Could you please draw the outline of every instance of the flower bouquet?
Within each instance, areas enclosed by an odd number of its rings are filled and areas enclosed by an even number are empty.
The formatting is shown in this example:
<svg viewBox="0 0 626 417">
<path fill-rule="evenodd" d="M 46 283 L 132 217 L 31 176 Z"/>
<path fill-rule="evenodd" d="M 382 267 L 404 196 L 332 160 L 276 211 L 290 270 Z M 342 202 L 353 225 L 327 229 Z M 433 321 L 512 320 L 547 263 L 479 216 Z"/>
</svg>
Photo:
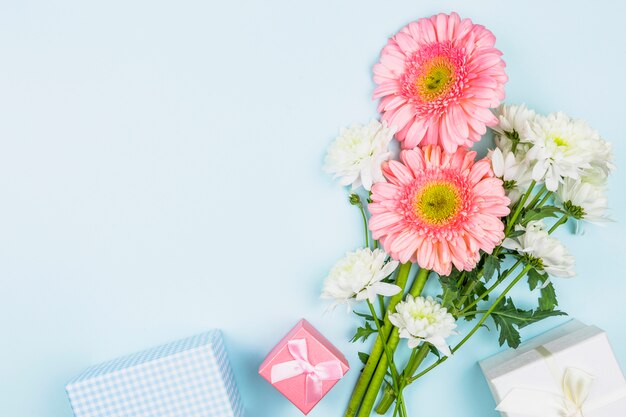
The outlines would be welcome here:
<svg viewBox="0 0 626 417">
<path fill-rule="evenodd" d="M 353 341 L 376 337 L 370 353 L 359 352 L 364 367 L 344 416 L 370 416 L 380 392 L 382 396 L 375 410 L 381 415 L 393 407 L 393 416 L 407 416 L 404 390 L 457 352 L 489 319 L 499 333 L 499 343 L 515 348 L 521 343 L 519 329 L 548 317 L 566 314 L 559 310 L 552 277 L 565 278 L 574 276 L 574 259 L 552 232 L 568 223 L 595 222 L 606 222 L 606 183 L 613 166 L 611 148 L 586 122 L 558 113 L 542 116 L 524 106 L 502 105 L 506 75 L 501 52 L 495 48 L 495 36 L 488 30 L 454 14 L 441 14 L 409 24 L 389 40 L 374 68 L 375 96 L 382 119 L 343 129 L 328 150 L 324 168 L 350 189 L 349 202 L 359 208 L 364 226 L 364 246 L 348 254 L 333 267 L 324 283 L 322 298 L 349 305 L 364 324 L 356 330 Z M 537 307 L 529 310 L 518 308 L 509 291 L 526 280 L 530 291 L 537 295 Z M 481 139 L 489 127 L 494 131 L 495 147 L 483 160 L 468 148 Z M 400 358 L 395 349 L 403 338 L 412 352 L 408 358 Z M 433 294 L 423 294 L 427 279 L 439 282 Z M 394 137 L 401 147 L 397 157 L 391 147 Z M 461 339 L 451 347 L 447 339 L 456 334 Z"/>
</svg>

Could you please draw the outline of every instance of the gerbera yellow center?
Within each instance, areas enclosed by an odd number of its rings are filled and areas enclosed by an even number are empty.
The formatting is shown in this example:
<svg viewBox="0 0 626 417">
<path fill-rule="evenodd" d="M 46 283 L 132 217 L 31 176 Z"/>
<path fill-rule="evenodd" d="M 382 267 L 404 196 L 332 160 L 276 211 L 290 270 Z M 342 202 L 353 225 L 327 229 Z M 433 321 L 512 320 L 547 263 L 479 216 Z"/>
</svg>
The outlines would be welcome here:
<svg viewBox="0 0 626 417">
<path fill-rule="evenodd" d="M 420 192 L 416 194 L 414 202 L 414 208 L 416 215 L 424 221 L 433 225 L 440 225 L 447 222 L 456 215 L 461 205 L 461 200 L 457 190 L 452 184 L 441 182 L 434 182 L 424 187 Z"/>
<path fill-rule="evenodd" d="M 455 74 L 454 67 L 450 61 L 444 57 L 434 57 L 427 65 L 424 72 L 416 79 L 415 85 L 418 93 L 422 100 L 427 101 L 431 101 L 436 99 L 449 91 L 455 80 Z"/>
</svg>

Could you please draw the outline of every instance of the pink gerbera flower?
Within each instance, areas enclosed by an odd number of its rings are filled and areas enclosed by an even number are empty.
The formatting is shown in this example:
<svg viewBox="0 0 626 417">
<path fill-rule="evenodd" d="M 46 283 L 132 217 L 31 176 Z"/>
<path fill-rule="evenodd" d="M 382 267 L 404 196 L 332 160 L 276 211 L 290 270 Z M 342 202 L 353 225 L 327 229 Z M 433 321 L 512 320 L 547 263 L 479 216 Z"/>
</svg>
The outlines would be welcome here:
<svg viewBox="0 0 626 417">
<path fill-rule="evenodd" d="M 374 98 L 382 98 L 378 108 L 383 120 L 398 130 L 397 137 L 408 150 L 418 145 L 439 144 L 448 152 L 453 152 L 460 146 L 469 147 L 486 132 L 486 126 L 496 125 L 498 120 L 489 109 L 497 106 L 504 98 L 504 84 L 507 80 L 501 52 L 494 48 L 495 36 L 482 25 L 474 25 L 470 19 L 461 19 L 455 12 L 450 15 L 441 14 L 411 23 L 390 39 L 382 51 L 379 63 L 374 66 L 374 81 L 378 85 L 374 92 Z"/>
<path fill-rule="evenodd" d="M 409 261 L 416 262 L 423 268 L 433 270 L 441 275 L 450 275 L 453 265 L 459 270 L 472 271 L 480 257 L 479 249 L 489 253 L 504 239 L 503 224 L 500 218 L 509 214 L 509 200 L 505 195 L 502 181 L 494 176 L 488 158 L 475 162 L 476 152 L 460 148 L 454 153 L 446 153 L 438 145 L 401 151 L 401 161 L 390 161 L 383 164 L 383 173 L 388 182 L 374 183 L 369 208 L 372 215 L 369 224 L 374 239 L 379 239 L 386 252 L 393 258 L 403 263 Z"/>
</svg>

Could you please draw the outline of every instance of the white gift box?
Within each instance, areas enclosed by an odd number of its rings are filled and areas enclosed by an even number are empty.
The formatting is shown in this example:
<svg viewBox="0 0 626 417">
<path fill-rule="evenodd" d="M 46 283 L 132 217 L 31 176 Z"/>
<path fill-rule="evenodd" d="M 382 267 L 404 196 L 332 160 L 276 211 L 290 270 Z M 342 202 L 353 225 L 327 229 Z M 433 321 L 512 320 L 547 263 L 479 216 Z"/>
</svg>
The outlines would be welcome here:
<svg viewBox="0 0 626 417">
<path fill-rule="evenodd" d="M 498 409 L 506 417 L 626 417 L 626 382 L 605 332 L 594 326 L 588 326 L 578 321 L 573 320 L 524 343 L 516 350 L 510 349 L 480 362 L 481 368 L 487 380 Z"/>
<path fill-rule="evenodd" d="M 75 417 L 243 417 L 243 407 L 228 360 L 220 331 L 211 331 L 88 368 L 65 386 Z"/>
</svg>

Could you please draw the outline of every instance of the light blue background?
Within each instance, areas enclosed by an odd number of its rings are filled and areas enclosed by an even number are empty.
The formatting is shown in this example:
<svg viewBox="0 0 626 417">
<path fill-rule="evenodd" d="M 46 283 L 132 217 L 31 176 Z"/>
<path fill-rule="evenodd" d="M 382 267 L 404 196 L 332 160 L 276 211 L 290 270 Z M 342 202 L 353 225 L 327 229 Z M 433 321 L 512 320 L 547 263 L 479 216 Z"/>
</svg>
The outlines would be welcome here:
<svg viewBox="0 0 626 417">
<path fill-rule="evenodd" d="M 507 100 L 526 103 L 543 112 L 561 110 L 586 119 L 614 144 L 618 170 L 611 180 L 610 200 L 617 223 L 605 228 L 589 227 L 583 238 L 560 233 L 577 258 L 578 278 L 556 281 L 561 307 L 573 316 L 607 329 L 621 364 L 626 366 L 624 233 L 626 146 L 624 142 L 626 39 L 626 3 L 618 1 L 319 1 L 120 1 L 2 1 L 0 7 L 0 414 L 4 417 L 71 416 L 64 392 L 65 382 L 91 364 L 213 328 L 222 328 L 249 416 L 296 416 L 300 413 L 255 373 L 266 352 L 302 317 L 306 317 L 345 352 L 353 368 L 310 415 L 320 417 L 341 416 L 359 371 L 358 346 L 346 342 L 358 321 L 339 310 L 328 317 L 318 296 L 323 278 L 334 261 L 362 242 L 358 212 L 345 202 L 346 193 L 320 170 L 325 149 L 341 126 L 376 117 L 371 69 L 388 37 L 412 20 L 452 9 L 493 30 L 508 66 Z M 407 392 L 413 416 L 495 417 L 494 404 L 476 362 L 500 350 L 494 332 L 482 331 L 450 361 Z M 531 327 L 523 333 L 530 337 L 567 320 L 559 317 Z"/>
</svg>

